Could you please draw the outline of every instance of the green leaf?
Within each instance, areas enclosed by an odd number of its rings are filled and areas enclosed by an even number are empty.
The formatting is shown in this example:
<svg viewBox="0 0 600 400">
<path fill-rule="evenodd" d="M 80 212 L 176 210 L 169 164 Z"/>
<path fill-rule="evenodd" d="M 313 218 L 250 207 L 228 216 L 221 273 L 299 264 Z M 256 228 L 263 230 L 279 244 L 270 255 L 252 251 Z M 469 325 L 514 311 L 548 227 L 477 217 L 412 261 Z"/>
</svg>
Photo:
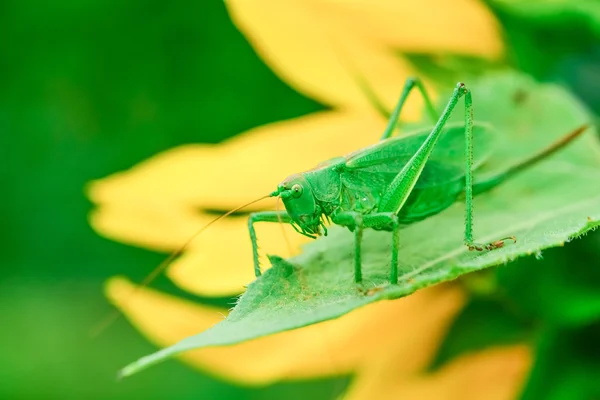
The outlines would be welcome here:
<svg viewBox="0 0 600 400">
<path fill-rule="evenodd" d="M 250 285 L 226 320 L 205 331 L 142 359 L 124 368 L 120 374 L 127 376 L 181 352 L 199 347 L 227 345 L 336 318 L 364 305 L 386 299 L 396 299 L 410 294 L 419 289 L 454 279 L 463 274 L 507 262 L 521 256 L 537 253 L 540 249 L 561 245 L 600 225 L 600 192 L 592 182 L 600 182 L 600 164 L 595 137 L 591 131 L 551 160 L 544 161 L 475 200 L 475 232 L 477 241 L 485 242 L 516 234 L 517 243 L 488 253 L 469 252 L 463 244 L 464 222 L 464 204 L 459 202 L 440 214 L 402 230 L 400 237 L 400 279 L 398 285 L 388 285 L 391 244 L 391 233 L 366 230 L 363 243 L 363 264 L 364 284 L 360 289 L 353 281 L 353 233 L 338 227 L 331 227 L 329 236 L 321 238 L 305 246 L 303 253 L 288 260 L 271 255 L 273 267 Z M 503 132 L 505 141 L 498 150 L 495 166 L 514 163 L 584 123 L 588 118 L 586 110 L 564 90 L 554 86 L 538 86 L 530 80 L 513 74 L 504 74 L 472 85 L 476 119 L 491 122 Z"/>
</svg>

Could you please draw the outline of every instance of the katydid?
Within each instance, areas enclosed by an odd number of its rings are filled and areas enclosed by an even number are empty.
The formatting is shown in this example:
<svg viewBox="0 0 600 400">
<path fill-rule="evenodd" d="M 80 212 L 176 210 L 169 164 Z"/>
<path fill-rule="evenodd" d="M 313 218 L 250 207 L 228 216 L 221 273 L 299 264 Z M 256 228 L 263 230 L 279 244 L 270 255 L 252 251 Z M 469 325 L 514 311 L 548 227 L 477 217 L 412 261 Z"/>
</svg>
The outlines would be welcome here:
<svg viewBox="0 0 600 400">
<path fill-rule="evenodd" d="M 488 243 L 476 243 L 473 236 L 473 196 L 488 191 L 512 176 L 561 149 L 585 131 L 588 125 L 581 126 L 532 156 L 494 175 L 474 176 L 493 150 L 496 133 L 488 124 L 474 121 L 471 93 L 463 83 L 458 83 L 441 115 L 437 113 L 422 83 L 417 79 L 412 78 L 407 80 L 396 107 L 390 114 L 388 123 L 379 142 L 373 145 L 322 163 L 310 170 L 289 176 L 272 193 L 236 208 L 216 218 L 196 232 L 185 244 L 166 259 L 139 285 L 138 289 L 147 285 L 179 255 L 183 252 L 194 239 L 215 222 L 265 198 L 279 196 L 283 201 L 286 211 L 266 211 L 251 213 L 248 222 L 256 277 L 261 275 L 256 234 L 254 224 L 258 222 L 290 223 L 298 233 L 311 238 L 327 233 L 326 221 L 346 227 L 354 233 L 354 280 L 358 283 L 362 282 L 361 243 L 363 232 L 367 228 L 392 232 L 392 247 L 389 280 L 391 284 L 398 284 L 398 253 L 401 227 L 439 213 L 452 205 L 464 192 L 466 209 L 464 243 L 469 250 L 484 251 L 503 247 L 507 240 L 517 240 L 513 237 L 504 238 Z M 428 114 L 435 123 L 433 127 L 394 137 L 402 108 L 410 92 L 414 87 L 418 89 L 424 99 Z M 464 98 L 464 124 L 447 123 L 460 98 Z M 96 331 L 101 331 L 118 317 L 118 313 L 104 321 Z M 372 93 L 368 93 L 379 111 L 384 109 Z M 474 141 L 478 153 L 472 154 Z"/>
<path fill-rule="evenodd" d="M 396 106 L 390 116 L 388 124 L 379 142 L 373 145 L 322 163 L 310 170 L 288 176 L 268 197 L 281 197 L 286 211 L 264 211 L 250 214 L 248 224 L 253 253 L 254 269 L 257 277 L 261 275 L 256 235 L 254 224 L 258 222 L 288 222 L 300 234 L 312 238 L 327 233 L 326 221 L 346 227 L 354 233 L 354 280 L 358 283 L 362 282 L 361 245 L 363 230 L 368 228 L 392 232 L 392 247 L 389 280 L 392 285 L 398 282 L 398 252 L 401 227 L 441 212 L 451 205 L 464 193 L 466 210 L 464 244 L 471 250 L 481 251 L 499 249 L 509 240 L 517 241 L 515 237 L 501 238 L 489 243 L 476 243 L 473 236 L 473 196 L 491 189 L 511 176 L 562 148 L 585 130 L 587 126 L 582 126 L 540 152 L 498 174 L 481 178 L 474 174 L 493 149 L 493 140 L 496 134 L 490 125 L 474 121 L 471 93 L 463 83 L 458 83 L 442 113 L 439 117 L 424 87 L 418 79 L 408 79 Z M 418 88 L 424 99 L 429 114 L 436 123 L 433 128 L 422 129 L 400 137 L 392 137 L 398 124 L 400 113 L 409 93 L 414 88 Z M 464 98 L 465 119 L 463 124 L 447 123 L 460 98 Z M 477 143 L 478 154 L 473 154 L 473 141 Z"/>
</svg>

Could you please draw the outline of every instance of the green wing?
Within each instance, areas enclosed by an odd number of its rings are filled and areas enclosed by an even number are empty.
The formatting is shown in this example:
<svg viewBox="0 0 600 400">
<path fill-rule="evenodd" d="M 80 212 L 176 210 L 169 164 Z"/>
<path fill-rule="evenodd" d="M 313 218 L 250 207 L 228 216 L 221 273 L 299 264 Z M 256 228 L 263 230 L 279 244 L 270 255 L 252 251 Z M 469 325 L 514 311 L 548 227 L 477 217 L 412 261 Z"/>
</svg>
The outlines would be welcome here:
<svg viewBox="0 0 600 400">
<path fill-rule="evenodd" d="M 389 139 L 347 155 L 345 166 L 353 181 L 360 186 L 370 183 L 383 184 L 399 172 L 421 146 L 430 133 L 431 128 L 424 128 L 408 136 L 396 137 Z M 465 151 L 464 124 L 449 124 L 442 133 L 435 148 L 432 153 L 415 188 L 423 188 L 441 185 L 465 177 L 465 164 L 464 155 Z M 489 125 L 481 123 L 475 123 L 473 127 L 473 151 L 474 155 L 473 166 L 474 170 L 481 165 L 491 154 L 494 148 L 496 137 L 496 133 Z"/>
</svg>

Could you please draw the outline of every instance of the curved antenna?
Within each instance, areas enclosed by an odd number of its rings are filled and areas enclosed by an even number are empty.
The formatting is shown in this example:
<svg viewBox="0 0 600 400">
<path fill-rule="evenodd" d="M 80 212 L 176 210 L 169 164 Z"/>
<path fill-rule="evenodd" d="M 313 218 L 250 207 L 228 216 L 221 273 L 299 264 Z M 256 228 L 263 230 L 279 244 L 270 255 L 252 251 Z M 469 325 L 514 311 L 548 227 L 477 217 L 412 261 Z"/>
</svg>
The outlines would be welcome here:
<svg viewBox="0 0 600 400">
<path fill-rule="evenodd" d="M 244 208 L 267 198 L 276 196 L 276 191 L 270 194 L 235 208 L 217 217 L 209 222 L 192 235 L 180 248 L 173 252 L 164 260 L 149 274 L 145 278 L 140 285 L 136 286 L 132 293 L 129 295 L 130 299 L 141 289 L 146 287 L 166 269 L 174 259 L 181 255 L 197 237 L 213 224 L 222 219 Z M 89 332 L 92 338 L 97 336 L 119 319 L 122 314 L 117 310 L 116 310 L 108 316 Z"/>
</svg>

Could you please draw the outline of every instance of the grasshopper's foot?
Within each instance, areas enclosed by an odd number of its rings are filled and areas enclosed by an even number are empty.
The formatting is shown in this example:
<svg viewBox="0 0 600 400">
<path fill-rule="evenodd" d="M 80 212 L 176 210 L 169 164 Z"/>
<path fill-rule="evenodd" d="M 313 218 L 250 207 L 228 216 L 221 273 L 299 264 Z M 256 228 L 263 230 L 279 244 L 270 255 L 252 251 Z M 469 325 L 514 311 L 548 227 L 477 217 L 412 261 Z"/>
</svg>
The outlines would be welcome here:
<svg viewBox="0 0 600 400">
<path fill-rule="evenodd" d="M 471 251 L 475 250 L 477 251 L 492 250 L 496 249 L 501 248 L 505 245 L 505 242 L 511 240 L 516 243 L 516 236 L 511 236 L 496 241 L 485 244 L 471 243 L 467 243 L 468 250 Z"/>
<path fill-rule="evenodd" d="M 372 296 L 386 289 L 387 285 L 385 286 L 380 286 L 369 288 L 359 287 L 358 289 L 359 293 L 365 296 Z"/>
</svg>

